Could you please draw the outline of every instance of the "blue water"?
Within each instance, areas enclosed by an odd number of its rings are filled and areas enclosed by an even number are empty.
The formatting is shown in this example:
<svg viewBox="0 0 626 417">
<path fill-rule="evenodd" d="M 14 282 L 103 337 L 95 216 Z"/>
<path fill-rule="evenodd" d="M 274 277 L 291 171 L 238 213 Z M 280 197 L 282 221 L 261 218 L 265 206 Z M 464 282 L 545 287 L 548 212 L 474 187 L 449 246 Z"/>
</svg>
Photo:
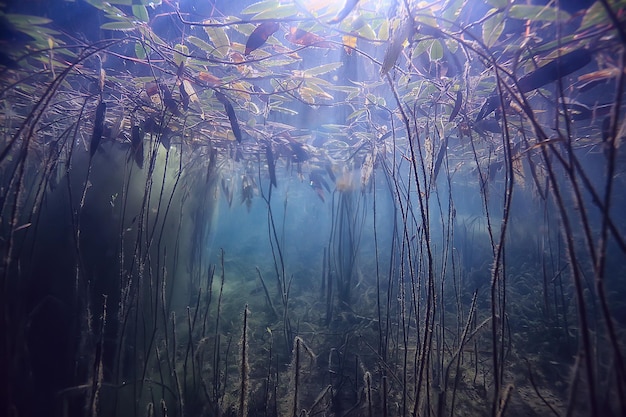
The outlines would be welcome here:
<svg viewBox="0 0 626 417">
<path fill-rule="evenodd" d="M 290 2 L 90 2 L 13 2 L 0 6 L 0 215 L 1 289 L 0 414 L 15 416 L 429 416 L 623 416 L 626 379 L 624 352 L 626 249 L 624 126 L 624 4 L 584 1 L 545 5 L 489 0 L 473 2 Z M 265 37 L 247 57 L 243 53 L 254 34 Z"/>
</svg>

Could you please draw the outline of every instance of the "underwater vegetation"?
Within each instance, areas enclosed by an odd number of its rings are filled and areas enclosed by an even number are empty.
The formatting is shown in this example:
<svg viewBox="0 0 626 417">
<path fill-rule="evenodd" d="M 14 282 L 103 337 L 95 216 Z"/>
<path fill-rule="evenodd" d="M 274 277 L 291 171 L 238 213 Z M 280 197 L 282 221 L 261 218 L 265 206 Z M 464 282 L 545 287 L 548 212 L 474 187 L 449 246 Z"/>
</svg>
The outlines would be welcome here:
<svg viewBox="0 0 626 417">
<path fill-rule="evenodd" d="M 235 1 L 54 0 L 0 4 L 0 405 L 5 416 L 338 416 L 626 416 L 626 117 L 626 2 L 622 0 L 571 1 L 481 0 L 287 0 Z"/>
</svg>

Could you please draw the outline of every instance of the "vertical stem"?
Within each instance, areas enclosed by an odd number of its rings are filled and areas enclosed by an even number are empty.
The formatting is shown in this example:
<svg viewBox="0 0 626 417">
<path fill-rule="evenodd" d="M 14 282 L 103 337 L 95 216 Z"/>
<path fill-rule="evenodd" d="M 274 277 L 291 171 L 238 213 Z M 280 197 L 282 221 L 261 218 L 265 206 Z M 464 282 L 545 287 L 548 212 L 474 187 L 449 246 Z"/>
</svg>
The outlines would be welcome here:
<svg viewBox="0 0 626 417">
<path fill-rule="evenodd" d="M 240 387 L 239 410 L 238 417 L 246 417 L 248 414 L 248 398 L 249 382 L 248 377 L 249 373 L 248 364 L 248 343 L 247 336 L 248 304 L 246 304 L 244 308 L 241 344 L 241 350 L 240 361 L 241 359 L 240 374 L 241 383 Z"/>
<path fill-rule="evenodd" d="M 293 380 L 293 394 L 292 417 L 297 417 L 299 392 L 299 385 L 300 363 L 300 346 L 302 342 L 300 337 L 296 337 L 294 341 L 293 360 L 292 368 Z"/>
</svg>

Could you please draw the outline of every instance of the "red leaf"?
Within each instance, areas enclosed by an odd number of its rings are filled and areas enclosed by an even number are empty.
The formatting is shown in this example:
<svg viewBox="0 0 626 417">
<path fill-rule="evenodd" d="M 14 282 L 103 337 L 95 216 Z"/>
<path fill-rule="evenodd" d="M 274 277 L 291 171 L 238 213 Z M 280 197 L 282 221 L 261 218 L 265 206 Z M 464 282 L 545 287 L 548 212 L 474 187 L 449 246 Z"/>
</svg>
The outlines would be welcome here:
<svg viewBox="0 0 626 417">
<path fill-rule="evenodd" d="M 245 54 L 246 56 L 263 45 L 271 35 L 277 31 L 280 27 L 278 22 L 264 22 L 257 26 L 250 35 L 246 43 Z"/>
<path fill-rule="evenodd" d="M 335 46 L 330 42 L 326 41 L 321 37 L 315 34 L 299 29 L 295 27 L 291 27 L 290 32 L 284 37 L 290 42 L 298 45 L 307 46 L 312 46 L 322 48 L 332 48 Z"/>
</svg>

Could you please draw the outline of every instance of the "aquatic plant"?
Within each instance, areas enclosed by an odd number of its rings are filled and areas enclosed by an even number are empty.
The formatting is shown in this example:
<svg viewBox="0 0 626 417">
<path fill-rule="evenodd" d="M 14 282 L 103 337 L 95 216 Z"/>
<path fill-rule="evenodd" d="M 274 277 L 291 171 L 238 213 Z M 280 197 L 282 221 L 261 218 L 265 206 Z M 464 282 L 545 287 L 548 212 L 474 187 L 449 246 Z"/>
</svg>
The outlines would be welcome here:
<svg viewBox="0 0 626 417">
<path fill-rule="evenodd" d="M 0 400 L 6 415 L 180 415 L 296 416 L 595 415 L 625 415 L 626 390 L 623 283 L 626 230 L 623 215 L 626 40 L 624 1 L 599 0 L 579 9 L 566 2 L 478 1 L 259 1 L 230 12 L 231 5 L 87 0 L 44 18 L 16 3 L 3 6 L 0 63 L 0 212 L 1 288 Z M 79 29 L 64 27 L 67 10 L 78 10 L 85 22 Z"/>
</svg>

